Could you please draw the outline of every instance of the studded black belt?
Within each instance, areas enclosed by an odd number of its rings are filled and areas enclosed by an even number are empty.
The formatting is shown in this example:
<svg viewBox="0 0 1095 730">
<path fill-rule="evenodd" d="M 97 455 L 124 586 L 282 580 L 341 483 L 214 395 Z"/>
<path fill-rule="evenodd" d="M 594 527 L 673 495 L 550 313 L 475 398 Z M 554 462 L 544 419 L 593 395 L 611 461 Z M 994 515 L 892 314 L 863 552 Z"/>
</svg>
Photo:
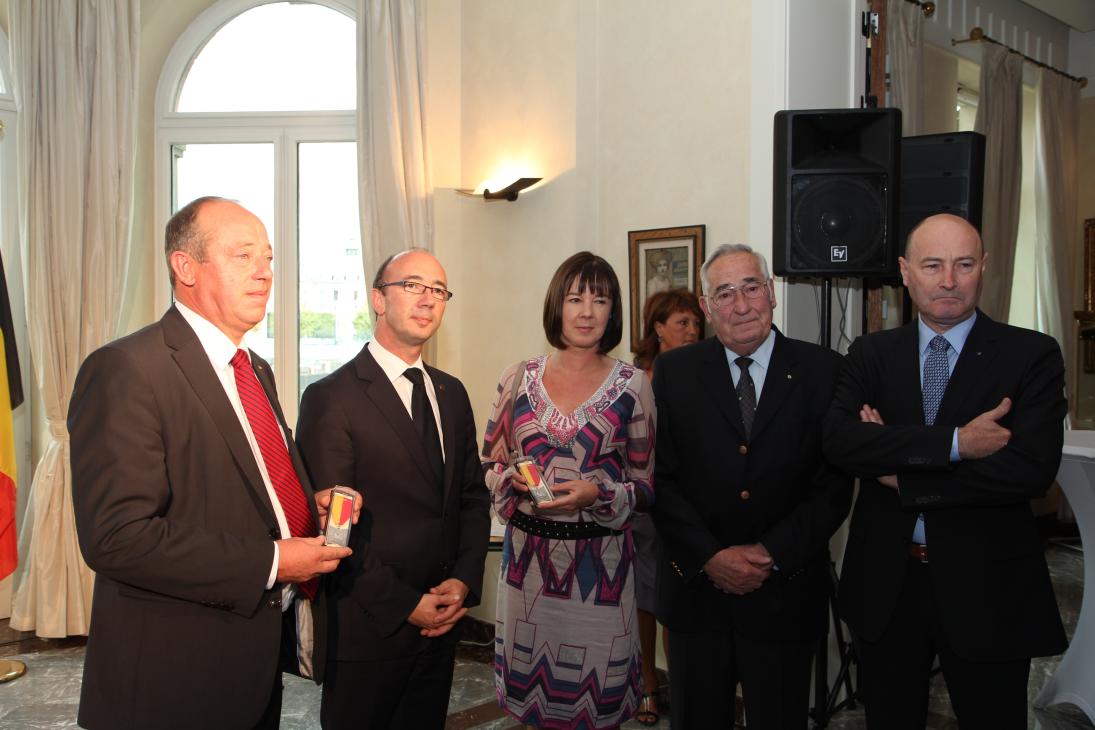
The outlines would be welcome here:
<svg viewBox="0 0 1095 730">
<path fill-rule="evenodd" d="M 531 535 L 553 539 L 568 540 L 588 539 L 616 535 L 622 535 L 624 531 L 612 529 L 594 522 L 577 522 L 557 521 L 536 517 L 520 511 L 516 511 L 509 517 L 509 522 L 523 531 Z"/>
</svg>

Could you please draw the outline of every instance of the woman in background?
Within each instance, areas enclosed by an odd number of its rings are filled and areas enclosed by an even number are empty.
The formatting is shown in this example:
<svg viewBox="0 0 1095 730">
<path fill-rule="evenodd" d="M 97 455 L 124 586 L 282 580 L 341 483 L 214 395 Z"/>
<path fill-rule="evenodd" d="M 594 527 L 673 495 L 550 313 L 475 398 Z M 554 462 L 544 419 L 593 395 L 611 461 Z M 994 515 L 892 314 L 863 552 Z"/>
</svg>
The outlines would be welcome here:
<svg viewBox="0 0 1095 730">
<path fill-rule="evenodd" d="M 640 657 L 632 568 L 634 554 L 629 524 L 635 510 L 648 510 L 654 499 L 652 485 L 655 414 L 649 380 L 641 369 L 606 355 L 621 339 L 623 322 L 618 279 L 607 261 L 583 251 L 567 259 L 553 275 L 545 300 L 543 316 L 545 335 L 556 350 L 510 367 L 502 375 L 484 438 L 484 464 L 496 514 L 506 525 L 499 579 L 496 636 L 496 688 L 500 706 L 524 724 L 548 728 L 612 728 L 629 718 L 638 707 L 641 692 Z M 526 482 L 512 466 L 517 457 L 531 457 L 554 495 L 552 501 L 535 507 Z"/>
<path fill-rule="evenodd" d="M 638 612 L 638 622 L 642 656 L 643 693 L 636 720 L 645 725 L 656 725 L 659 720 L 657 695 L 658 683 L 655 667 L 655 648 L 657 629 L 655 614 L 655 579 L 658 544 L 654 525 L 648 513 L 636 516 L 631 524 L 635 550 L 635 587 Z M 702 334 L 703 315 L 696 295 L 687 289 L 675 289 L 651 295 L 644 304 L 643 320 L 643 337 L 632 350 L 636 353 L 635 364 L 651 376 L 655 359 L 659 354 L 680 346 L 697 342 Z M 668 656 L 668 634 L 663 632 L 663 653 Z"/>
</svg>

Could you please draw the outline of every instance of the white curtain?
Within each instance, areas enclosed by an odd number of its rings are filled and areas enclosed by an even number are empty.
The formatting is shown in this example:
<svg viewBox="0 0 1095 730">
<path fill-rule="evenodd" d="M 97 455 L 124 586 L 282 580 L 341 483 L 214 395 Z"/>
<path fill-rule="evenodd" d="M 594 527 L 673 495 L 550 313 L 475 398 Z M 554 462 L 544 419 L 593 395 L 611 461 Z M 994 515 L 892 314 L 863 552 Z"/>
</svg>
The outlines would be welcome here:
<svg viewBox="0 0 1095 730">
<path fill-rule="evenodd" d="M 923 13 L 921 7 L 905 0 L 887 0 L 886 15 L 886 41 L 890 59 L 891 105 L 902 110 L 902 136 L 914 136 L 920 134 L 922 129 L 923 99 L 922 69 L 923 63 L 923 44 L 922 37 Z"/>
<path fill-rule="evenodd" d="M 411 246 L 433 249 L 432 188 L 426 144 L 425 85 L 425 0 L 358 0 L 357 45 L 358 72 L 357 117 L 359 200 L 364 264 L 367 280 L 371 281 L 377 266 L 390 254 Z"/>
<path fill-rule="evenodd" d="M 981 307 L 989 316 L 1000 321 L 1008 321 L 1019 217 L 1022 168 L 1021 136 L 1022 118 L 1022 57 L 998 45 L 985 42 L 980 45 L 983 51 L 980 75 L 980 88 L 975 130 L 986 136 L 982 236 L 988 257 L 988 272 L 984 282 Z"/>
<path fill-rule="evenodd" d="M 1077 308 L 1075 299 L 1082 265 L 1080 259 L 1080 222 L 1078 218 L 1078 134 L 1079 84 L 1060 74 L 1047 69 L 1039 69 L 1037 85 L 1035 171 L 1037 244 L 1035 255 L 1036 293 L 1035 302 L 1038 329 L 1055 337 L 1063 350 L 1068 375 L 1067 386 L 1070 402 L 1074 402 L 1075 386 L 1076 338 L 1074 334 L 1074 312 Z"/>
<path fill-rule="evenodd" d="M 26 0 L 9 3 L 14 88 L 20 115 L 18 128 L 20 221 L 28 266 L 27 305 L 29 339 L 35 378 L 44 404 L 50 439 L 34 471 L 27 511 L 19 536 L 20 569 L 17 579 L 10 626 L 48 638 L 88 633 L 93 575 L 81 558 L 74 527 L 66 414 L 76 372 L 85 355 L 117 335 L 129 251 L 134 165 L 139 19 L 139 0 Z"/>
</svg>

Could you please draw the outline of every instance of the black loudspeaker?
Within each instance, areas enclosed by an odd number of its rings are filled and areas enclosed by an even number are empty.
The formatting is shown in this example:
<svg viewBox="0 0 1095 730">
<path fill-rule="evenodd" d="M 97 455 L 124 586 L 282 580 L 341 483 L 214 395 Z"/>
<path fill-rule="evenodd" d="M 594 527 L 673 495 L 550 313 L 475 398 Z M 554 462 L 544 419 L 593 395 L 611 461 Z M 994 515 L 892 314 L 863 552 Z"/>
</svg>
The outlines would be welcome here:
<svg viewBox="0 0 1095 730">
<path fill-rule="evenodd" d="M 966 219 L 981 231 L 984 175 L 985 136 L 974 132 L 953 133 L 907 137 L 901 141 L 901 180 L 899 242 L 903 254 L 909 232 L 926 217 L 939 213 L 950 213 Z"/>
<path fill-rule="evenodd" d="M 899 109 L 782 110 L 775 115 L 773 224 L 773 262 L 776 275 L 835 277 L 892 275 L 897 269 L 897 189 L 899 180 L 901 117 Z"/>
</svg>

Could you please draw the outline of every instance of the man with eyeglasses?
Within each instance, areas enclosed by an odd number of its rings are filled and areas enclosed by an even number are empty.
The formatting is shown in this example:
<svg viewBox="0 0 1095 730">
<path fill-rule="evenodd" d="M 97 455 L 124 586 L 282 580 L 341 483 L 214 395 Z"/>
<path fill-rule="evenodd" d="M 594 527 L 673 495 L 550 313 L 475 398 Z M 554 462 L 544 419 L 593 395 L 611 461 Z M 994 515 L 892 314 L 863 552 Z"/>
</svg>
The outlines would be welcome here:
<svg viewBox="0 0 1095 730">
<path fill-rule="evenodd" d="M 413 249 L 392 256 L 379 267 L 370 296 L 376 319 L 373 338 L 354 359 L 306 389 L 301 404 L 297 438 L 308 470 L 316 485 L 351 485 L 365 498 L 360 521 L 351 531 L 352 555 L 333 576 L 332 597 L 334 612 L 321 710 L 323 728 L 443 728 L 446 719 L 458 631 L 452 630 L 470 607 L 479 603 L 489 532 L 489 497 L 480 466 L 473 413 L 466 390 L 458 379 L 422 363 L 422 348 L 439 327 L 451 295 L 444 270 L 435 257 L 425 250 Z"/>
<path fill-rule="evenodd" d="M 700 270 L 704 292 L 700 303 L 717 336 L 661 355 L 655 362 L 653 386 L 659 413 L 654 478 L 658 495 L 653 516 L 663 545 L 658 568 L 657 618 L 669 629 L 673 729 L 729 727 L 734 719 L 735 686 L 740 682 L 749 727 L 801 729 L 807 721 L 811 661 L 816 643 L 828 624 L 829 539 L 851 507 L 852 480 L 828 467 L 821 454 L 822 420 L 831 400 L 841 364 L 840 355 L 816 345 L 787 338 L 771 325 L 776 296 L 765 259 L 745 244 L 716 247 Z"/>
</svg>

